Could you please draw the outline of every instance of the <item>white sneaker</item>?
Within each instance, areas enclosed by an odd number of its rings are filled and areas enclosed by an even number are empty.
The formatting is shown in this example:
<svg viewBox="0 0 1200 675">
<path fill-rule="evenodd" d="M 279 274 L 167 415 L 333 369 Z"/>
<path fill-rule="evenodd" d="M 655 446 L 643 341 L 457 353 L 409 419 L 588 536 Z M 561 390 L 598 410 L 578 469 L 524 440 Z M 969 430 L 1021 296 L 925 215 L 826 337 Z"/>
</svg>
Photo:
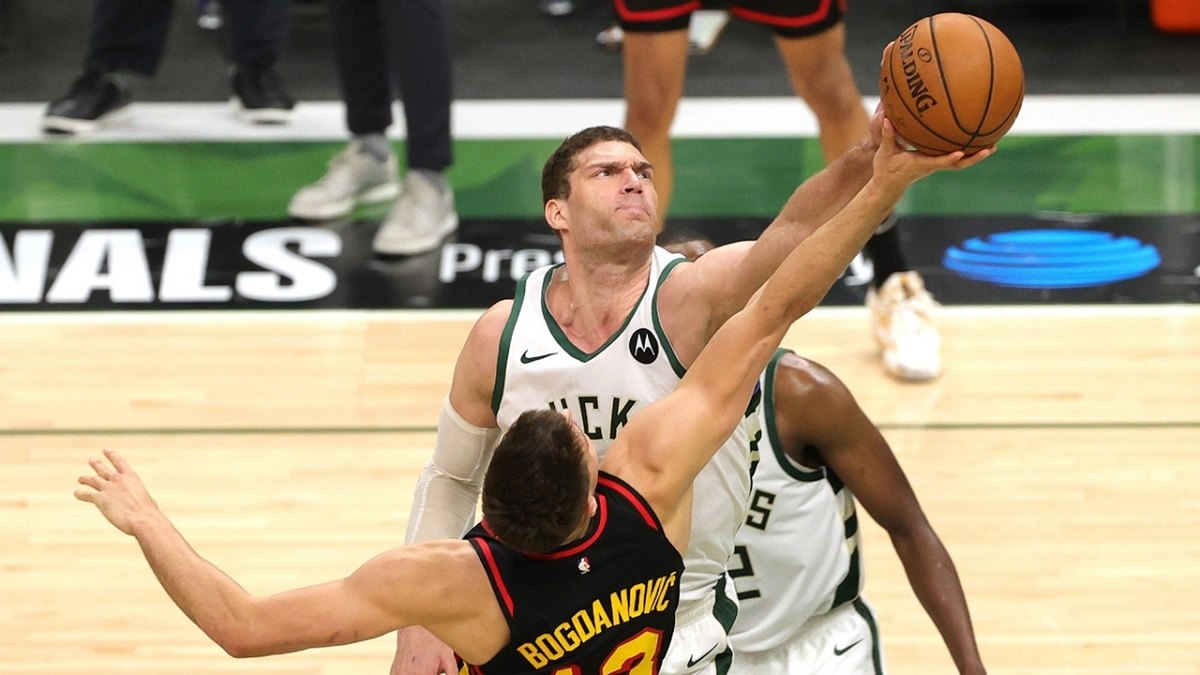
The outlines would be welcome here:
<svg viewBox="0 0 1200 675">
<path fill-rule="evenodd" d="M 292 198 L 288 207 L 288 214 L 295 218 L 310 220 L 325 220 L 343 217 L 349 214 L 356 205 L 388 201 L 396 198 L 400 190 L 397 161 L 394 155 L 385 162 L 380 162 L 367 152 L 361 151 L 357 142 L 352 141 L 345 150 L 330 160 L 328 172 L 316 182 L 300 189 Z"/>
<path fill-rule="evenodd" d="M 454 204 L 453 193 L 449 186 L 440 186 L 423 171 L 408 171 L 404 179 L 401 196 L 377 232 L 372 245 L 375 253 L 385 255 L 412 255 L 426 252 L 435 249 L 443 238 L 455 230 L 459 224 Z"/>
<path fill-rule="evenodd" d="M 892 376 L 905 380 L 917 381 L 935 379 L 941 373 L 940 336 L 932 321 L 932 315 L 938 306 L 924 286 L 923 280 L 916 271 L 891 274 L 877 293 L 874 288 L 868 289 L 867 298 L 873 335 L 882 352 L 884 369 Z"/>
</svg>

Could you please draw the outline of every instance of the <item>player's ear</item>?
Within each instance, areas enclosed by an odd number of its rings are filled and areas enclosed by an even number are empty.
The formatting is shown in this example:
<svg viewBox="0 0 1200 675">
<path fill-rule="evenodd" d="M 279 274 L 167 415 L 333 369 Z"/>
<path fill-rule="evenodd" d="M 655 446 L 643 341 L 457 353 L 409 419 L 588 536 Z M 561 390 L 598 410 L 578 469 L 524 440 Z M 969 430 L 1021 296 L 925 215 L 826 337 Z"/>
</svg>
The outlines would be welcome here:
<svg viewBox="0 0 1200 675">
<path fill-rule="evenodd" d="M 547 201 L 545 205 L 545 218 L 551 229 L 560 234 L 569 229 L 568 224 L 569 220 L 568 216 L 569 212 L 568 207 L 565 200 L 556 198 Z"/>
</svg>

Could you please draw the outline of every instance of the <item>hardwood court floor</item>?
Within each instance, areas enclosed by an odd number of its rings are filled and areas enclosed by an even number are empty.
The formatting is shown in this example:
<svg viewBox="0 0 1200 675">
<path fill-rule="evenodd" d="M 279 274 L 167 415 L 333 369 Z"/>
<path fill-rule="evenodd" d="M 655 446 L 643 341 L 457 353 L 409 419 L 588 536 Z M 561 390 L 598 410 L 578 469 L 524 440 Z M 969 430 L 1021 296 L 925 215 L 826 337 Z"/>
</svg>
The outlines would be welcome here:
<svg viewBox="0 0 1200 675">
<path fill-rule="evenodd" d="M 70 497 L 87 458 L 106 446 L 124 452 L 196 549 L 257 594 L 269 593 L 345 575 L 366 558 L 402 540 L 416 474 L 428 455 L 439 404 L 472 315 L 431 313 L 224 314 L 10 316 L 0 324 L 0 673 L 243 673 L 314 674 L 387 672 L 393 646 L 390 636 L 360 645 L 237 662 L 208 642 L 159 589 L 133 541 L 110 528 L 94 510 Z M 1200 461 L 1200 311 L 1187 306 L 1137 308 L 947 309 L 941 319 L 948 371 L 934 384 L 906 385 L 889 381 L 876 369 L 861 310 L 820 310 L 794 327 L 786 343 L 841 374 L 888 437 L 964 579 L 985 661 L 993 674 L 1200 674 Z M 953 672 L 939 638 L 913 597 L 886 536 L 865 517 L 867 596 L 879 613 L 887 659 L 893 675 Z"/>
</svg>

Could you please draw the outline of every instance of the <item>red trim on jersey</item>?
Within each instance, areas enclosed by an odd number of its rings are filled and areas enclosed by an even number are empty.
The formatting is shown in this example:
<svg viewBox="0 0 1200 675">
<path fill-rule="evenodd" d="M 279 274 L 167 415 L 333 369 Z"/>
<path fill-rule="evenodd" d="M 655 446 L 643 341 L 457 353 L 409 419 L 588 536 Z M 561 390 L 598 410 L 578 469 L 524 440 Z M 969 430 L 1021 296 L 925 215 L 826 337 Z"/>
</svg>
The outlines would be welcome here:
<svg viewBox="0 0 1200 675">
<path fill-rule="evenodd" d="M 813 25 L 825 19 L 828 14 L 832 0 L 822 0 L 820 6 L 812 13 L 801 16 L 782 16 L 749 10 L 736 6 L 730 8 L 731 13 L 745 19 L 764 24 L 788 28 L 798 28 Z"/>
<path fill-rule="evenodd" d="M 477 544 L 479 550 L 484 554 L 489 570 L 489 576 L 495 588 L 499 591 L 509 617 L 514 616 L 514 608 L 512 598 L 505 584 L 498 568 L 493 554 L 487 540 L 476 538 L 472 540 Z"/>
<path fill-rule="evenodd" d="M 614 5 L 620 18 L 625 21 L 632 22 L 653 22 L 674 19 L 697 10 L 701 8 L 701 0 L 695 0 L 671 7 L 655 10 L 631 10 L 624 0 L 614 0 Z"/>
<path fill-rule="evenodd" d="M 608 514 L 607 501 L 603 495 L 597 495 L 597 523 L 593 533 L 569 548 L 545 554 L 526 553 L 528 557 L 540 560 L 554 560 L 573 556 L 591 546 L 600 535 L 606 526 Z"/>
<path fill-rule="evenodd" d="M 651 529 L 659 531 L 660 527 L 656 518 L 640 495 L 623 483 L 611 479 L 601 475 L 598 479 L 598 483 L 603 483 L 607 488 L 615 490 L 624 496 L 629 502 L 633 504 Z"/>
</svg>

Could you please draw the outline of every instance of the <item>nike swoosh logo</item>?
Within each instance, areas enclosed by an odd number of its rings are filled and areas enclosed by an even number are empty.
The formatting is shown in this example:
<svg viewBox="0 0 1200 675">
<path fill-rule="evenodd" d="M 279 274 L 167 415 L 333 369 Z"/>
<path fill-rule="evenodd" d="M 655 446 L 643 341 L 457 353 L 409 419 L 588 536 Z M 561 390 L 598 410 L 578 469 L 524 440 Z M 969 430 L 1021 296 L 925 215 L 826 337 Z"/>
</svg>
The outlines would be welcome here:
<svg viewBox="0 0 1200 675">
<path fill-rule="evenodd" d="M 843 648 L 840 648 L 835 645 L 833 652 L 835 656 L 840 656 L 844 654 L 863 641 L 861 639 Z"/>
<path fill-rule="evenodd" d="M 533 356 L 529 356 L 527 349 L 520 357 L 520 362 L 523 364 L 527 364 L 547 358 L 557 353 L 555 352 Z"/>
<path fill-rule="evenodd" d="M 693 667 L 702 661 L 716 650 L 719 644 L 714 646 L 698 657 L 694 658 L 689 658 L 687 665 L 688 669 L 689 668 Z"/>
</svg>

